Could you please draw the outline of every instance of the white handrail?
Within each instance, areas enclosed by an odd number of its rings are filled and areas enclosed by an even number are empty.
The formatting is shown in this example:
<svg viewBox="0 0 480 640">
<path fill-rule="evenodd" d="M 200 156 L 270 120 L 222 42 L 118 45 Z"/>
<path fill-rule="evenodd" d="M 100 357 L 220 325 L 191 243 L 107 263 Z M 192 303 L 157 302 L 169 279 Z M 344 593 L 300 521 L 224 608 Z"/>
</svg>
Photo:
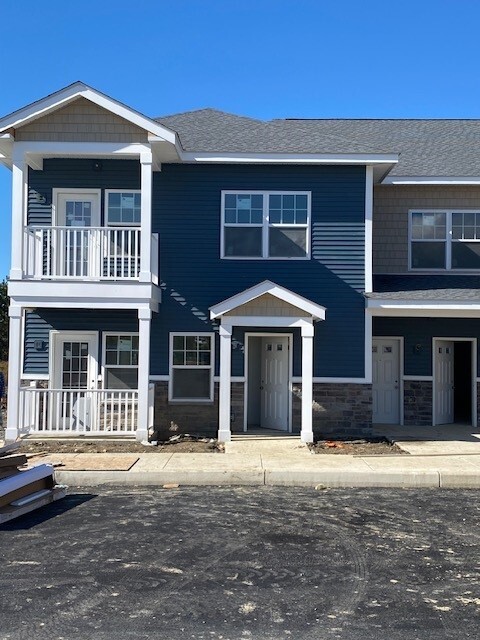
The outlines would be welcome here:
<svg viewBox="0 0 480 640">
<path fill-rule="evenodd" d="M 134 434 L 137 428 L 138 416 L 138 391 L 128 389 L 122 390 L 50 389 L 40 389 L 32 387 L 21 387 L 20 392 L 19 428 L 22 433 L 85 433 Z"/>
<path fill-rule="evenodd" d="M 140 227 L 80 227 L 64 226 L 48 227 L 33 225 L 25 228 L 23 254 L 23 269 L 26 278 L 47 279 L 135 280 L 139 278 L 140 266 Z"/>
</svg>

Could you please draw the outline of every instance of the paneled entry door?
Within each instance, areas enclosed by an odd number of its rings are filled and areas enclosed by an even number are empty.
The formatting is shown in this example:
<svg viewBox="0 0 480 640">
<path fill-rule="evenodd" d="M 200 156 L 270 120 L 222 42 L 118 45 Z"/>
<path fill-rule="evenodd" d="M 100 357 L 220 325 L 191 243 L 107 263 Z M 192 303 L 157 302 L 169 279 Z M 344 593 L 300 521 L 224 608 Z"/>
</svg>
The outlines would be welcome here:
<svg viewBox="0 0 480 640">
<path fill-rule="evenodd" d="M 272 336 L 262 338 L 261 407 L 261 426 L 265 428 L 288 431 L 289 399 L 289 383 L 288 376 L 289 364 L 288 337 L 278 337 Z"/>
<path fill-rule="evenodd" d="M 379 424 L 400 424 L 400 357 L 399 340 L 391 338 L 374 338 L 372 348 L 373 363 L 372 378 L 373 410 L 372 422 Z"/>
<path fill-rule="evenodd" d="M 435 421 L 436 424 L 449 424 L 454 422 L 454 341 L 435 340 L 435 412 L 436 416 Z"/>
<path fill-rule="evenodd" d="M 95 273 L 95 266 L 100 264 L 98 259 L 99 243 L 91 228 L 100 226 L 100 217 L 99 194 L 95 192 L 76 193 L 72 192 L 58 192 L 56 203 L 56 223 L 58 227 L 54 241 L 58 247 L 59 262 L 57 268 L 60 276 L 71 277 L 84 277 L 94 275 L 100 275 Z"/>
</svg>

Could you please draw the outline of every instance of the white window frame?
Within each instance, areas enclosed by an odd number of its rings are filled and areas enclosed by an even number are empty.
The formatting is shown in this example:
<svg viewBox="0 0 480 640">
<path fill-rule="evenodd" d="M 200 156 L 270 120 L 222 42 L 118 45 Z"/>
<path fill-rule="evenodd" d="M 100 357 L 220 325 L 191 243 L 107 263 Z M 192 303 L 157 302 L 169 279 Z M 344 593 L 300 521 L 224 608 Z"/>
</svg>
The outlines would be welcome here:
<svg viewBox="0 0 480 640">
<path fill-rule="evenodd" d="M 234 260 L 280 260 L 284 261 L 299 260 L 311 260 L 311 191 L 264 190 L 240 190 L 222 190 L 221 195 L 221 231 L 220 254 L 221 259 Z M 262 224 L 249 224 L 245 223 L 243 226 L 250 228 L 257 227 L 262 227 L 262 256 L 229 256 L 225 255 L 225 240 L 224 236 L 226 227 L 243 227 L 242 224 L 225 224 L 225 195 L 263 195 L 263 220 Z M 279 223 L 270 224 L 269 219 L 269 197 L 272 195 L 303 195 L 307 196 L 307 220 L 306 224 L 299 224 L 291 223 L 287 224 Z M 306 256 L 284 257 L 271 257 L 268 255 L 269 247 L 269 227 L 282 228 L 293 228 L 306 229 Z"/>
<path fill-rule="evenodd" d="M 105 226 L 116 227 L 140 227 L 141 223 L 141 219 L 138 223 L 132 222 L 110 222 L 108 214 L 108 206 L 109 194 L 113 193 L 138 194 L 141 196 L 141 189 L 106 189 L 104 193 L 104 210 Z"/>
<path fill-rule="evenodd" d="M 113 336 L 118 337 L 122 336 L 135 337 L 133 336 L 139 337 L 139 332 L 133 332 L 127 331 L 119 332 L 107 331 L 103 331 L 102 334 L 102 363 L 101 367 L 102 377 L 102 389 L 109 389 L 105 386 L 106 380 L 106 369 L 117 369 L 134 368 L 139 369 L 138 365 L 108 365 L 106 362 L 106 345 L 107 337 Z M 138 375 L 137 377 L 137 391 L 138 389 Z M 120 388 L 118 391 L 122 391 Z"/>
<path fill-rule="evenodd" d="M 476 273 L 480 272 L 480 268 L 456 268 L 452 267 L 452 243 L 460 242 L 469 242 L 467 243 L 478 242 L 480 245 L 480 240 L 454 240 L 452 237 L 452 214 L 459 213 L 469 213 L 480 214 L 480 210 L 464 208 L 460 209 L 432 209 L 417 208 L 408 210 L 408 271 L 415 272 L 438 272 L 443 273 L 449 271 L 457 274 L 466 273 Z M 446 235 L 445 239 L 430 239 L 420 240 L 412 237 L 412 230 L 413 226 L 412 221 L 413 217 L 413 213 L 446 213 Z M 445 242 L 445 268 L 417 268 L 412 266 L 412 242 Z"/>
<path fill-rule="evenodd" d="M 186 332 L 177 331 L 175 332 L 170 332 L 169 345 L 169 374 L 168 399 L 170 403 L 181 404 L 201 404 L 212 403 L 214 399 L 214 381 L 215 359 L 215 333 L 211 332 Z M 173 398 L 173 387 L 174 381 L 173 368 L 182 369 L 210 369 L 210 398 Z M 173 341 L 176 336 L 186 337 L 191 336 L 210 337 L 210 343 L 211 347 L 210 352 L 210 365 L 173 365 Z"/>
</svg>

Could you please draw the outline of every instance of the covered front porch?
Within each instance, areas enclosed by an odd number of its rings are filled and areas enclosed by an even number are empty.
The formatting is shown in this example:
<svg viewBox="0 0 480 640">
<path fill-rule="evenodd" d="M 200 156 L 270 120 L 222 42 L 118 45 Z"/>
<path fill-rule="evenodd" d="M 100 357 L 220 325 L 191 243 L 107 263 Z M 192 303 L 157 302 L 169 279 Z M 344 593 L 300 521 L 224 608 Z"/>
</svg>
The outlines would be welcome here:
<svg viewBox="0 0 480 640">
<path fill-rule="evenodd" d="M 9 384 L 7 442 L 26 435 L 51 436 L 123 436 L 146 440 L 153 423 L 154 386 L 149 383 L 150 333 L 151 310 L 147 308 L 133 309 L 70 309 L 54 308 L 18 309 L 11 307 L 11 337 L 18 339 L 19 361 L 9 364 L 18 366 L 19 384 Z M 18 316 L 12 315 L 17 310 Z"/>
<path fill-rule="evenodd" d="M 293 292 L 270 281 L 265 281 L 209 308 L 211 319 L 219 319 L 220 353 L 220 366 L 218 438 L 220 442 L 229 442 L 232 438 L 232 341 L 234 328 L 245 329 L 246 356 L 250 351 L 250 360 L 244 359 L 244 432 L 248 431 L 250 416 L 256 413 L 255 428 L 276 429 L 287 432 L 292 432 L 293 377 L 292 372 L 293 330 L 300 330 L 301 338 L 301 402 L 300 438 L 304 442 L 313 442 L 313 355 L 314 321 L 325 319 L 325 308 Z"/>
</svg>

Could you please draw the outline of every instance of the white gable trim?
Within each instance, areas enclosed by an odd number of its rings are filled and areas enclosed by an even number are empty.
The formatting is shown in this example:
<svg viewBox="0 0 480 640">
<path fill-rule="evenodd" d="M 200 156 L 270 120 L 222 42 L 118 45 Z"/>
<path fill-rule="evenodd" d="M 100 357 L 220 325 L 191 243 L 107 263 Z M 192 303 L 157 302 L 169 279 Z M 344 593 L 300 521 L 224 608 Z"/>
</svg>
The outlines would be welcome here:
<svg viewBox="0 0 480 640">
<path fill-rule="evenodd" d="M 480 185 L 480 176 L 475 177 L 437 176 L 439 177 L 431 176 L 388 176 L 380 184 L 387 185 Z"/>
<path fill-rule="evenodd" d="M 17 128 L 41 117 L 52 111 L 62 107 L 80 97 L 84 98 L 113 113 L 165 141 L 177 146 L 177 138 L 174 132 L 147 117 L 81 82 L 77 82 L 65 88 L 10 114 L 0 120 L 0 133 L 11 128 Z"/>
<path fill-rule="evenodd" d="M 285 302 L 297 307 L 315 319 L 325 320 L 325 316 L 326 308 L 311 301 L 293 292 L 270 281 L 267 280 L 241 292 L 211 307 L 210 308 L 210 318 L 215 319 L 236 308 L 266 294 L 269 294 Z"/>
</svg>

